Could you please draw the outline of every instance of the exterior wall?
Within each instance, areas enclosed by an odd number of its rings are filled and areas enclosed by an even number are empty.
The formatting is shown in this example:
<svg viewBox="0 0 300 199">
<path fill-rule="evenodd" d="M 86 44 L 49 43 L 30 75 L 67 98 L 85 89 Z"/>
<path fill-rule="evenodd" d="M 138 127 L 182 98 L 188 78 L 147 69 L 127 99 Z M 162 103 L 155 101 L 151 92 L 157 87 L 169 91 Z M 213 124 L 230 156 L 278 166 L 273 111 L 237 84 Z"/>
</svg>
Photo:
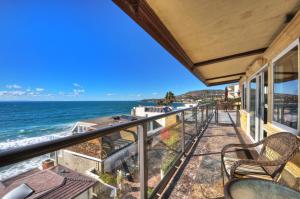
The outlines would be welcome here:
<svg viewBox="0 0 300 199">
<path fill-rule="evenodd" d="M 300 15 L 299 11 L 293 19 L 271 44 L 264 54 L 251 65 L 248 69 L 245 76 L 240 80 L 239 84 L 241 88 L 244 82 L 249 82 L 250 78 L 258 72 L 265 66 L 267 67 L 268 71 L 268 110 L 267 117 L 268 115 L 268 120 L 267 124 L 264 124 L 263 129 L 267 132 L 267 136 L 280 132 L 287 131 L 279 127 L 272 122 L 273 104 L 272 105 L 273 99 L 273 71 L 272 60 L 292 43 L 300 37 Z M 289 185 L 300 190 L 300 154 L 297 154 L 286 166 L 281 176 L 280 181 L 284 182 Z M 250 119 L 247 110 L 242 110 L 240 119 L 241 123 L 241 128 L 249 135 L 249 123 L 248 125 Z M 249 97 L 249 86 L 247 86 L 247 101 L 248 103 Z M 300 124 L 299 110 L 298 112 L 298 136 L 299 134 L 299 122 Z M 298 59 L 298 71 L 300 71 L 300 59 Z M 298 55 L 300 58 L 300 50 L 298 47 Z M 298 84 L 298 92 L 300 91 L 300 87 Z M 242 90 L 241 90 L 242 97 L 244 94 Z M 298 105 L 300 100 L 298 96 Z M 298 77 L 298 81 L 300 85 L 300 82 Z M 249 108 L 247 103 L 247 108 Z"/>
<path fill-rule="evenodd" d="M 78 196 L 77 195 L 76 199 L 91 199 L 92 197 L 91 195 L 90 197 L 89 190 L 86 191 L 82 193 Z"/>
<path fill-rule="evenodd" d="M 240 112 L 240 123 L 241 127 L 244 132 L 248 132 L 248 113 L 246 111 L 242 110 Z"/>
<path fill-rule="evenodd" d="M 71 169 L 80 173 L 84 173 L 88 170 L 92 168 L 98 169 L 99 171 L 100 167 L 100 162 L 94 161 L 96 160 L 91 160 L 80 156 L 74 155 L 75 154 L 69 152 L 66 150 L 60 150 L 57 155 L 57 160 L 59 164 Z"/>
<path fill-rule="evenodd" d="M 164 113 L 152 112 L 145 112 L 145 107 L 135 107 L 133 111 L 132 110 L 132 115 L 143 117 L 149 117 L 163 114 Z M 166 125 L 166 121 L 165 121 L 166 119 L 164 118 L 162 118 L 155 121 L 161 125 L 161 126 L 165 127 Z"/>
<path fill-rule="evenodd" d="M 172 115 L 165 118 L 165 127 L 168 127 L 173 125 L 177 123 L 178 122 L 178 118 L 177 115 Z"/>
</svg>

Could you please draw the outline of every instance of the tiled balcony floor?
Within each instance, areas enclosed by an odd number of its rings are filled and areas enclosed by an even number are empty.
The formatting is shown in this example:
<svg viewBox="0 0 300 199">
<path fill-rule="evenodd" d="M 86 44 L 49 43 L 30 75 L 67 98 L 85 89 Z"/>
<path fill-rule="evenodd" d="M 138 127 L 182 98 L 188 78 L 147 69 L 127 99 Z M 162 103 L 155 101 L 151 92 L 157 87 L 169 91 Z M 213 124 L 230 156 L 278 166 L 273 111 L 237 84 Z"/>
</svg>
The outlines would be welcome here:
<svg viewBox="0 0 300 199">
<path fill-rule="evenodd" d="M 215 124 L 213 118 L 207 129 L 202 136 L 195 149 L 184 166 L 183 171 L 179 171 L 177 175 L 167 191 L 166 198 L 182 199 L 209 198 L 223 198 L 223 188 L 220 167 L 220 152 L 224 145 L 232 143 L 249 143 L 250 141 L 243 134 L 236 131 L 232 122 L 235 121 L 235 112 L 230 112 L 232 120 L 231 120 L 227 112 L 219 111 L 219 124 Z M 245 154 L 239 153 L 238 156 L 245 156 Z M 235 154 L 234 152 L 229 155 Z"/>
</svg>

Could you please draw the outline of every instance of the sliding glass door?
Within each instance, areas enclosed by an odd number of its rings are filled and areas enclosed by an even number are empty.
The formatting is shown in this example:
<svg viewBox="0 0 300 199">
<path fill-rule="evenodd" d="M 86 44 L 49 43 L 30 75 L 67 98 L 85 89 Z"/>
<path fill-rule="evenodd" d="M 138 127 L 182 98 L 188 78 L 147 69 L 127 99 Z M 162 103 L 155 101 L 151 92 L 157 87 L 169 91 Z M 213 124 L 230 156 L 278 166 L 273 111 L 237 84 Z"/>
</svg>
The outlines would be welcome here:
<svg viewBox="0 0 300 199">
<path fill-rule="evenodd" d="M 264 109 L 266 106 L 267 101 L 266 103 L 265 97 L 267 90 L 267 84 L 266 82 L 268 78 L 268 72 L 269 71 L 265 70 L 264 71 L 259 73 L 251 80 L 249 85 L 250 91 L 249 107 L 250 117 L 250 134 L 252 138 L 255 142 L 259 141 L 264 138 L 263 132 L 263 128 L 265 117 L 266 117 Z"/>
</svg>

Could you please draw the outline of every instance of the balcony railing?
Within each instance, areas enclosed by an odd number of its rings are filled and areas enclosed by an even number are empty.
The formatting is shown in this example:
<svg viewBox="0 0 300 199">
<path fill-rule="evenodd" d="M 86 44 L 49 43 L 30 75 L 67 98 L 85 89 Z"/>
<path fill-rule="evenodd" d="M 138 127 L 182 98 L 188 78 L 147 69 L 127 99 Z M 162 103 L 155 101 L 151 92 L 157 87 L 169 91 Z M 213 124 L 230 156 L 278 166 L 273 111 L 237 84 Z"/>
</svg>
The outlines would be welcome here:
<svg viewBox="0 0 300 199">
<path fill-rule="evenodd" d="M 205 104 L 194 107 L 178 110 L 150 117 L 115 125 L 62 138 L 5 151 L 0 153 L 0 172 L 14 168 L 27 161 L 34 162 L 38 162 L 47 159 L 51 159 L 57 165 L 61 165 L 79 173 L 88 174 L 99 181 L 98 187 L 93 187 L 93 197 L 99 198 L 108 193 L 106 197 L 117 198 L 135 197 L 138 198 L 155 198 L 164 188 L 176 170 L 176 168 L 180 163 L 183 156 L 192 146 L 196 142 L 216 110 L 213 105 Z"/>
</svg>

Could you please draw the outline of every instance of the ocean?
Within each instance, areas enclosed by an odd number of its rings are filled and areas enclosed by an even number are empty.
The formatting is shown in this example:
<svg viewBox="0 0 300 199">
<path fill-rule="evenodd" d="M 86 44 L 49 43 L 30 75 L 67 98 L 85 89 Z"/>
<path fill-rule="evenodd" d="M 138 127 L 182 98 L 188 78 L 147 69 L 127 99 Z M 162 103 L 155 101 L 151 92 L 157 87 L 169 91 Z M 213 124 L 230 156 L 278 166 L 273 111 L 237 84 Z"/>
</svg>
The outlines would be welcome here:
<svg viewBox="0 0 300 199">
<path fill-rule="evenodd" d="M 125 114 L 130 114 L 132 108 L 141 105 L 155 105 L 151 102 L 133 101 L 81 101 L 71 102 L 0 102 L 0 151 L 8 150 L 13 148 L 20 147 L 41 142 L 67 136 L 71 134 L 71 129 L 76 122 L 81 120 L 94 118 L 98 117 Z M 0 168 L 0 180 L 2 180 L 33 168 L 37 167 L 41 162 L 41 161 L 49 157 L 45 156 L 35 158 L 18 164 Z M 175 108 L 183 104 L 178 103 L 174 103 L 173 106 Z"/>
</svg>

